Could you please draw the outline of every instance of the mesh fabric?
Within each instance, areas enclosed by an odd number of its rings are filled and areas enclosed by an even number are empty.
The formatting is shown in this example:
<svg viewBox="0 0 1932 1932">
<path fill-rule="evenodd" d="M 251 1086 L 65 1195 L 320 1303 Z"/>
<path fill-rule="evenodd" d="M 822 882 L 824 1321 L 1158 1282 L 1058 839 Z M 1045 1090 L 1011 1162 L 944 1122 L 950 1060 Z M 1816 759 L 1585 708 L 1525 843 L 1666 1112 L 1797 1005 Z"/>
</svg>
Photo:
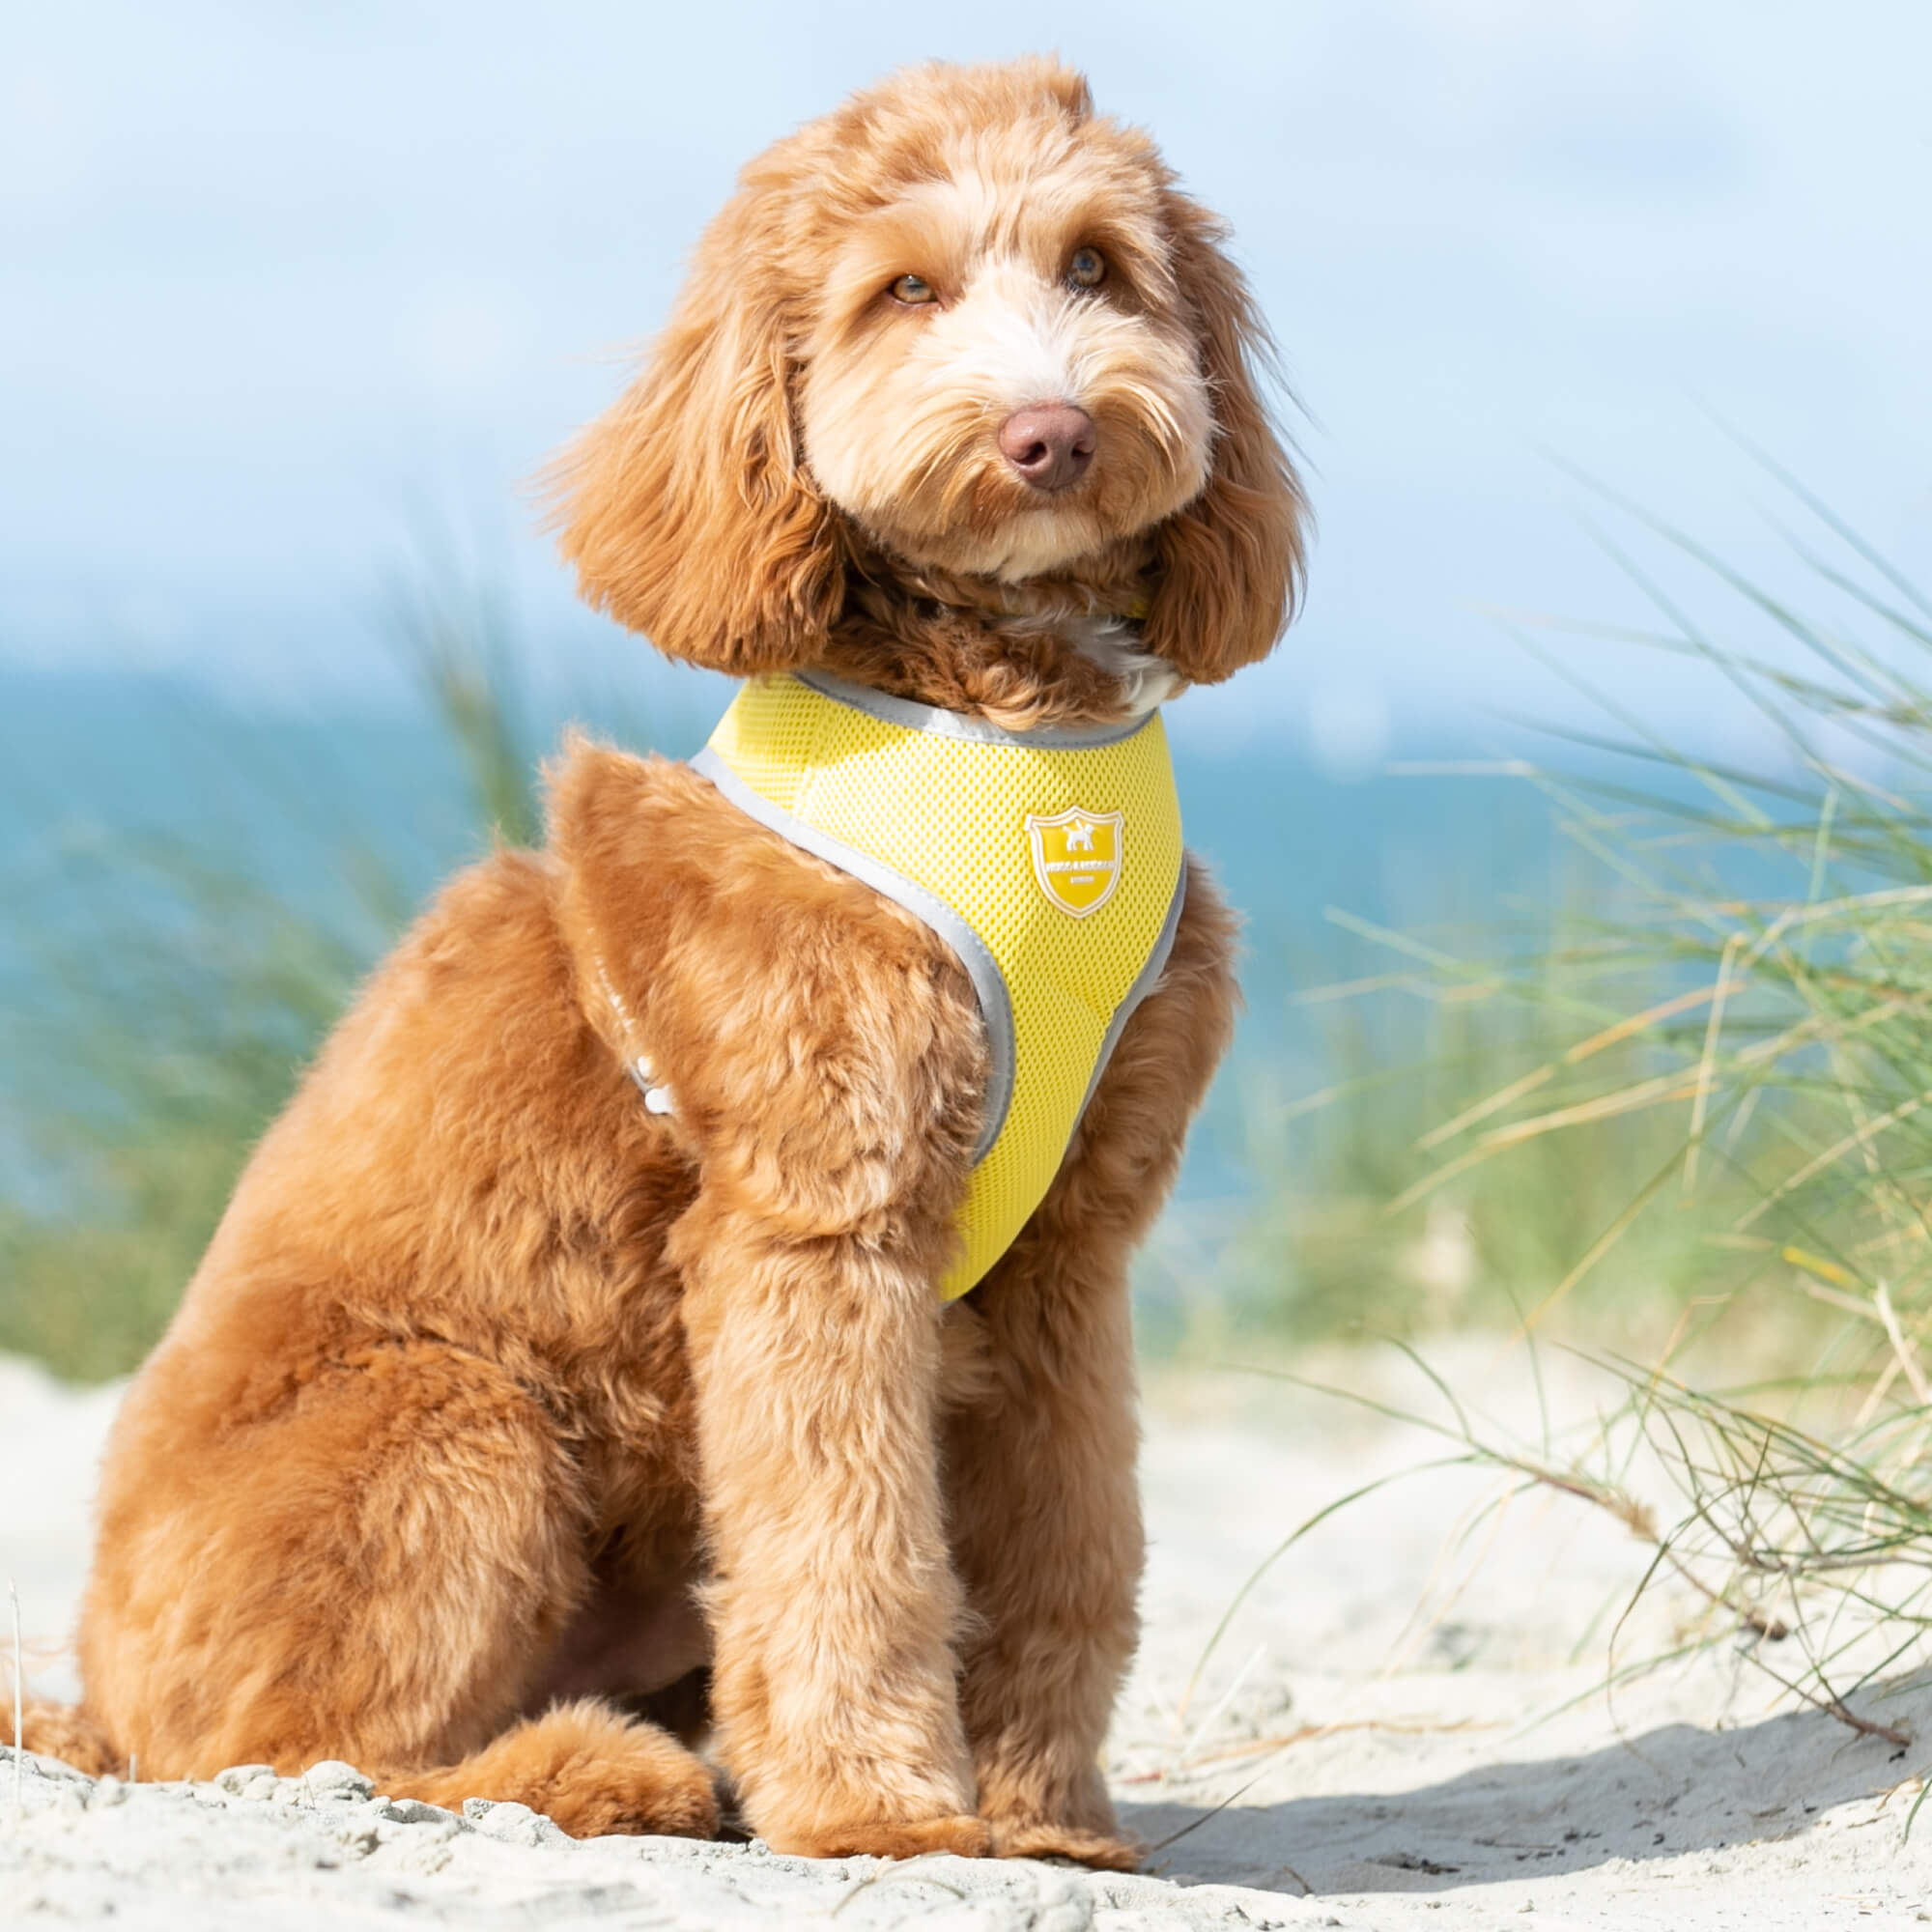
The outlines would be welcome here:
<svg viewBox="0 0 1932 1932">
<path fill-rule="evenodd" d="M 962 1250 L 943 1288 L 948 1299 L 969 1291 L 1006 1250 L 1051 1185 L 1100 1063 L 1116 1014 L 1135 991 L 1161 940 L 1182 867 L 1181 826 L 1164 729 L 1156 713 L 1131 734 L 1099 744 L 1040 743 L 1018 734 L 990 743 L 895 722 L 783 675 L 744 686 L 710 740 L 710 751 L 770 807 L 935 895 L 978 934 L 1004 976 L 1012 1010 L 1015 1069 L 1010 1104 L 997 1137 L 975 1168 L 960 1216 Z"/>
</svg>

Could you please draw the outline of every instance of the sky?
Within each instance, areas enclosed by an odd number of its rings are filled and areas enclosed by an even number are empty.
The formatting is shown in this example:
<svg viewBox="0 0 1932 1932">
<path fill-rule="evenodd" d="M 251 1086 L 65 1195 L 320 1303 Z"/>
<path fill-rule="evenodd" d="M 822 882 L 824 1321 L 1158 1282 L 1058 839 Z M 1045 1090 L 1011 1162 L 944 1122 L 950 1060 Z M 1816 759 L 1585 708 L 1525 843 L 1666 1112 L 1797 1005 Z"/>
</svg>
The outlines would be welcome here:
<svg viewBox="0 0 1932 1932">
<path fill-rule="evenodd" d="M 1786 502 L 1737 439 L 1762 445 L 1921 580 L 1932 579 L 1932 11 L 1916 0 L 1804 8 L 1778 0 L 976 0 L 976 5 L 548 2 L 544 5 L 77 0 L 10 13 L 0 31 L 0 665 L 184 671 L 260 703 L 379 705 L 399 690 L 381 616 L 388 589 L 444 542 L 480 559 L 559 676 L 585 661 L 656 689 L 648 652 L 579 611 L 536 524 L 527 479 L 622 384 L 628 360 L 663 319 L 690 246 L 746 157 L 898 64 L 1056 50 L 1089 73 L 1101 108 L 1151 128 L 1195 194 L 1222 212 L 1281 344 L 1319 526 L 1306 613 L 1268 666 L 1182 707 L 1188 732 L 1237 739 L 1264 733 L 1345 766 L 1429 732 L 1483 738 L 1509 716 L 1573 721 L 1589 702 L 1520 642 L 1498 610 L 1627 623 L 1645 608 L 1603 540 L 1643 541 L 1578 475 L 1595 478 L 1774 584 L 1795 580 Z M 1555 646 L 1586 680 L 1692 737 L 1744 729 L 1736 703 L 1690 668 L 1596 639 Z"/>
</svg>

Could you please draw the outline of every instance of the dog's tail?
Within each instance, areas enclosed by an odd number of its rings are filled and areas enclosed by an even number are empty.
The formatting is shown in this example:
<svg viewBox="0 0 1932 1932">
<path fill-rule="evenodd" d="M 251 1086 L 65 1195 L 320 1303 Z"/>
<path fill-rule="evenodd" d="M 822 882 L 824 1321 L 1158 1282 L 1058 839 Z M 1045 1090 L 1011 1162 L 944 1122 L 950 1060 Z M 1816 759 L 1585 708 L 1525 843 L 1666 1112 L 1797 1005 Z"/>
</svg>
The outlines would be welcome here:
<svg viewBox="0 0 1932 1932">
<path fill-rule="evenodd" d="M 44 1699 L 25 1700 L 20 1743 L 28 1752 L 56 1759 L 90 1776 L 126 1775 L 126 1759 L 104 1728 L 81 1707 L 58 1704 Z M 14 1744 L 11 1699 L 0 1701 L 0 1740 Z"/>
</svg>

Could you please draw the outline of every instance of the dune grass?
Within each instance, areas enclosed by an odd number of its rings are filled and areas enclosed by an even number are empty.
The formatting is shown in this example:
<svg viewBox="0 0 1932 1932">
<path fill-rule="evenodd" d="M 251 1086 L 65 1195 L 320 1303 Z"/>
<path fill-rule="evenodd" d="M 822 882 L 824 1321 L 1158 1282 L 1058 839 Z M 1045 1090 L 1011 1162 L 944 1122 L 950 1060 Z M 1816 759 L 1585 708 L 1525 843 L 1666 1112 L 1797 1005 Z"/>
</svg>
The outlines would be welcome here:
<svg viewBox="0 0 1932 1932">
<path fill-rule="evenodd" d="M 1709 1241 L 1743 1202 L 1743 1190 L 1720 1184 L 1689 1208 L 1658 1201 L 1657 1177 L 1681 1150 L 1681 1127 L 1658 1112 L 1596 1111 L 1577 1086 L 1585 1069 L 1616 1092 L 1659 1078 L 1659 1054 L 1616 1018 L 1618 988 L 1657 983 L 1652 973 L 1592 976 L 1586 960 L 1557 943 L 1504 980 L 1491 964 L 1462 973 L 1432 944 L 1435 961 L 1394 978 L 1319 986 L 1301 997 L 1319 1014 L 1333 1080 L 1314 1093 L 1285 1097 L 1257 1075 L 1248 1109 L 1248 1164 L 1259 1179 L 1254 1204 L 1221 1256 L 1224 1290 L 1251 1321 L 1292 1340 L 1316 1340 L 1356 1331 L 1410 1337 L 1467 1322 L 1505 1327 L 1570 1302 L 1568 1324 L 1635 1342 L 1644 1321 L 1700 1292 L 1710 1281 Z M 1496 1096 L 1548 1092 L 1576 1113 L 1567 1135 L 1523 1131 Z M 1606 1240 L 1619 1249 L 1614 1269 L 1595 1267 Z M 1634 1284 L 1641 1284 L 1641 1308 L 1629 1306 Z"/>
<path fill-rule="evenodd" d="M 7 1098 L 31 1182 L 0 1203 L 0 1348 L 37 1356 L 64 1376 L 89 1380 L 127 1370 L 161 1332 L 214 1226 L 246 1151 L 285 1099 L 301 1064 L 345 1002 L 363 964 L 345 938 L 250 880 L 206 878 L 175 851 L 118 852 L 64 866 L 60 890 L 75 938 L 44 948 L 30 1005 L 10 1014 Z M 133 873 L 148 890 L 129 891 Z"/>
<path fill-rule="evenodd" d="M 1402 1157 L 1361 1208 L 1393 1231 L 1429 1203 L 1470 1225 L 1567 1182 L 1578 1189 L 1570 1219 L 1533 1212 L 1538 1230 L 1563 1230 L 1527 1277 L 1492 1259 L 1532 1347 L 1565 1323 L 1603 1358 L 1605 1288 L 1669 1318 L 1666 1331 L 1635 1360 L 1613 1360 L 1629 1397 L 1580 1447 L 1495 1441 L 1437 1378 L 1440 1411 L 1414 1419 L 1449 1437 L 1457 1455 L 1609 1511 L 1653 1549 L 1652 1577 L 1676 1577 L 1704 1605 L 1682 1648 L 1731 1641 L 1788 1693 L 1901 1747 L 1909 1741 L 1881 1713 L 1884 1690 L 1932 1665 L 1932 601 L 1793 479 L 1774 471 L 1810 522 L 1795 541 L 1825 616 L 1766 592 L 1691 540 L 1624 505 L 1648 537 L 1727 592 L 1733 608 L 1721 633 L 1693 621 L 1645 566 L 1625 559 L 1657 607 L 1657 628 L 1615 634 L 1622 645 L 1698 656 L 1760 717 L 1775 753 L 1759 771 L 1698 757 L 1622 719 L 1634 776 L 1583 782 L 1538 774 L 1569 835 L 1617 884 L 1599 905 L 1568 909 L 1546 946 L 1451 952 L 1383 936 L 1443 1015 L 1444 1039 L 1486 1011 L 1488 1077 L 1457 1084 L 1377 1145 Z M 1675 1518 L 1640 1502 L 1623 1477 L 1642 1448 L 1675 1488 Z"/>
<path fill-rule="evenodd" d="M 128 1371 L 159 1336 L 216 1224 L 242 1165 L 367 970 L 410 916 L 416 894 L 389 847 L 350 832 L 328 850 L 326 885 L 282 877 L 253 850 L 251 829 L 314 814 L 242 718 L 233 718 L 197 753 L 235 767 L 237 804 L 205 844 L 174 837 L 84 836 L 60 841 L 9 891 L 14 928 L 27 950 L 25 983 L 0 1022 L 0 1141 L 11 1154 L 0 1182 L 0 1349 L 35 1356 L 64 1376 L 87 1381 Z M 469 789 L 472 850 L 537 837 L 536 730 L 514 675 L 522 655 L 495 599 L 438 570 L 391 604 L 396 643 Z"/>
</svg>

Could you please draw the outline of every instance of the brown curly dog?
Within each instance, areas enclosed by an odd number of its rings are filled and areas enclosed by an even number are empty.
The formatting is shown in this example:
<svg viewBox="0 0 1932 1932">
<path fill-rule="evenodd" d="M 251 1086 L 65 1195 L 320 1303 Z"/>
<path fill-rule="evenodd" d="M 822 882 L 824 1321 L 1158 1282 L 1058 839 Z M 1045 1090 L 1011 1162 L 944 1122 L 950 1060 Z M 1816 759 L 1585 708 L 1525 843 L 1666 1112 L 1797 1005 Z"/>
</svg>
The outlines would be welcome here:
<svg viewBox="0 0 1932 1932">
<path fill-rule="evenodd" d="M 170 1331 L 133 1384 L 111 1440 L 80 1637 L 83 1705 L 33 1707 L 28 1744 L 89 1768 L 183 1778 L 246 1761 L 354 1760 L 396 1795 L 524 1801 L 572 1832 L 714 1833 L 713 1775 L 687 1746 L 708 1720 L 748 1827 L 790 1854 L 1043 1853 L 1128 1865 L 1095 1758 L 1135 1637 L 1141 1548 L 1127 1264 L 1176 1176 L 1185 1130 L 1231 1034 L 1233 920 L 1193 862 L 1167 965 L 1120 1036 L 1043 1201 L 974 1293 L 941 1302 L 988 1087 L 988 1027 L 960 955 L 899 903 L 755 822 L 691 766 L 575 744 L 553 774 L 548 849 L 499 853 L 453 881 L 373 979 L 253 1157 Z M 907 71 L 772 147 L 703 238 L 687 288 L 639 381 L 556 469 L 557 524 L 586 597 L 674 658 L 746 676 L 802 668 L 1016 731 L 1115 724 L 1264 656 L 1283 629 L 1300 574 L 1302 497 L 1255 379 L 1266 339 L 1214 218 L 1181 192 L 1145 135 L 1094 113 L 1084 80 L 1051 62 Z M 673 1106 L 646 1106 L 630 1072 L 641 1037 Z"/>
</svg>

